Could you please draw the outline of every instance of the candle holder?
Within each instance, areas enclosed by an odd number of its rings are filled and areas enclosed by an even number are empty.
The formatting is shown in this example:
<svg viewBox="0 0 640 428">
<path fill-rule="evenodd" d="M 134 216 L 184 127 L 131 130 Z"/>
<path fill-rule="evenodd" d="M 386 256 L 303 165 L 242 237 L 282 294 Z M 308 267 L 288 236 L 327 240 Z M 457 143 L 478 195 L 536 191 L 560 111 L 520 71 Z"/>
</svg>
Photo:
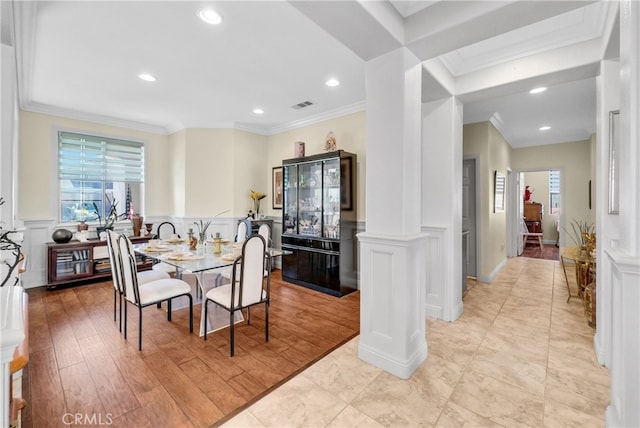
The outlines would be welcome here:
<svg viewBox="0 0 640 428">
<path fill-rule="evenodd" d="M 145 223 L 145 226 L 147 233 L 145 234 L 150 235 L 152 231 L 153 223 Z"/>
</svg>

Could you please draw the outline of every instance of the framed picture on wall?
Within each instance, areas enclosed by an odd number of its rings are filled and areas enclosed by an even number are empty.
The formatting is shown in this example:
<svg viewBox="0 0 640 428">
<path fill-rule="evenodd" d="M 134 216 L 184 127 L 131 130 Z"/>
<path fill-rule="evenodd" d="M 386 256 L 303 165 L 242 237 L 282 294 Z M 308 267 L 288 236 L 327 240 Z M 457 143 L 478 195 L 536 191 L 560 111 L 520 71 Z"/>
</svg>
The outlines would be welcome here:
<svg viewBox="0 0 640 428">
<path fill-rule="evenodd" d="M 619 141 L 619 110 L 609 111 L 609 197 L 608 214 L 619 214 L 619 168 L 620 164 Z"/>
<path fill-rule="evenodd" d="M 283 209 L 283 166 L 272 167 L 272 205 L 273 209 Z"/>
<path fill-rule="evenodd" d="M 505 175 L 495 170 L 494 181 L 494 212 L 501 212 L 505 210 L 505 192 L 506 184 Z"/>
</svg>

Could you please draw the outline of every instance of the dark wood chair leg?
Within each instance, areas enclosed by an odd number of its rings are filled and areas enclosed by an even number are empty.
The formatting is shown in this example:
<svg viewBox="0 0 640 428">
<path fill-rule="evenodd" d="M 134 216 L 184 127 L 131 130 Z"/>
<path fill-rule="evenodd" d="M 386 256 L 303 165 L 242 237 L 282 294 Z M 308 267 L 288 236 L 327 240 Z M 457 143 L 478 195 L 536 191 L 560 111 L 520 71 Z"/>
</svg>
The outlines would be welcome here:
<svg viewBox="0 0 640 428">
<path fill-rule="evenodd" d="M 167 302 L 167 317 L 168 321 L 170 321 L 172 320 L 171 315 L 172 309 L 171 302 L 172 304 L 172 299 L 169 299 Z"/>
<path fill-rule="evenodd" d="M 126 341 L 127 337 L 127 302 L 125 298 L 124 300 L 124 338 Z"/>
</svg>

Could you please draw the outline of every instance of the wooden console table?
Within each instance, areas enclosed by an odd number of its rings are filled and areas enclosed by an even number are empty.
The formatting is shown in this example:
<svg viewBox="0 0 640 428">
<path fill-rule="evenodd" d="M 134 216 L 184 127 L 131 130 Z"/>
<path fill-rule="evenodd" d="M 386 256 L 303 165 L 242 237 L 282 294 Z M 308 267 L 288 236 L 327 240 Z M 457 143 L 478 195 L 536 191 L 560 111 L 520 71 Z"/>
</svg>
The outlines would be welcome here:
<svg viewBox="0 0 640 428">
<path fill-rule="evenodd" d="M 63 244 L 47 243 L 48 261 L 48 281 L 47 288 L 54 288 L 60 285 L 66 285 L 81 281 L 111 277 L 111 269 L 106 241 L 94 239 L 86 242 L 74 241 Z M 150 259 L 138 256 L 138 270 L 151 269 L 152 263 Z M 152 236 L 148 235 L 143 237 L 130 237 L 132 244 L 147 243 Z"/>
</svg>

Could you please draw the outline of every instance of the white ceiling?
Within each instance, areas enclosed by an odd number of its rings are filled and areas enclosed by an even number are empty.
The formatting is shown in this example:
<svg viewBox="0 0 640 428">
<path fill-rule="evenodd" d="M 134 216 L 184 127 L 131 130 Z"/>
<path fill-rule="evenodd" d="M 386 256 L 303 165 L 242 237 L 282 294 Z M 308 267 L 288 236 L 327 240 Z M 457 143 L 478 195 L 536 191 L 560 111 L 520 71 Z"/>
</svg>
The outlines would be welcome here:
<svg viewBox="0 0 640 428">
<path fill-rule="evenodd" d="M 365 108 L 365 65 L 368 58 L 405 43 L 421 59 L 448 71 L 454 88 L 439 78 L 424 77 L 423 101 L 453 91 L 464 103 L 465 123 L 492 119 L 513 147 L 587 139 L 595 130 L 595 78 L 598 61 L 605 55 L 607 27 L 613 20 L 610 4 L 605 2 L 473 2 L 449 1 L 335 2 L 237 1 L 207 2 L 225 18 L 220 26 L 209 26 L 198 19 L 197 13 L 203 2 L 140 1 L 14 2 L 21 102 L 24 109 L 166 133 L 186 128 L 234 127 L 267 135 Z M 526 93 L 534 83 L 548 85 L 550 90 L 535 97 Z M 157 76 L 157 83 L 142 82 L 135 76 L 143 71 Z M 323 84 L 330 76 L 341 80 L 338 87 L 328 87 Z M 313 105 L 300 110 L 291 107 L 301 101 L 313 101 Z M 553 128 L 542 134 L 536 129 L 546 123 Z M 259 117 L 251 111 L 258 106 L 266 112 Z"/>
</svg>

